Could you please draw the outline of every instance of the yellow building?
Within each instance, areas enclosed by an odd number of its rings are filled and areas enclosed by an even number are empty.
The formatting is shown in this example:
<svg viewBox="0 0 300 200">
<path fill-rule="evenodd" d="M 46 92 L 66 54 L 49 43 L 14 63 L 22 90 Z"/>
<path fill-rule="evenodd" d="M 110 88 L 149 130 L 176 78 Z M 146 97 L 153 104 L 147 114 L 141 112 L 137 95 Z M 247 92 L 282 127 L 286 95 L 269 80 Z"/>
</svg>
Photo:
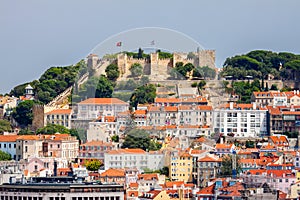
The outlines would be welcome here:
<svg viewBox="0 0 300 200">
<path fill-rule="evenodd" d="M 300 172 L 298 170 L 296 173 L 296 177 L 297 181 L 300 181 Z"/>
<path fill-rule="evenodd" d="M 170 179 L 173 181 L 178 181 L 191 182 L 192 180 L 192 174 L 193 162 L 192 155 L 187 151 L 175 151 L 171 153 L 171 158 L 170 165 L 169 170 L 170 168 Z"/>
<path fill-rule="evenodd" d="M 299 198 L 297 197 L 300 195 L 298 195 L 300 191 L 300 181 L 296 182 L 295 184 L 291 185 L 290 190 L 290 195 L 289 193 L 288 198 L 293 199 Z M 297 171 L 297 179 L 298 177 L 299 171 L 298 173 Z"/>
</svg>

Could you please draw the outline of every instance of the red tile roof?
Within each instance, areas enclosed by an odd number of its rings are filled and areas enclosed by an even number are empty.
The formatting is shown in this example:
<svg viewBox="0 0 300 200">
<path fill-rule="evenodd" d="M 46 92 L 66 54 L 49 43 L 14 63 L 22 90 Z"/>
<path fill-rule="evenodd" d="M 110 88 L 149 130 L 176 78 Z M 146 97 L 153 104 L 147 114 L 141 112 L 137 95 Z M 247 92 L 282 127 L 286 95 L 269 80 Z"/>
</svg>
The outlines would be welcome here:
<svg viewBox="0 0 300 200">
<path fill-rule="evenodd" d="M 155 103 L 179 103 L 182 101 L 178 98 L 155 98 Z"/>
<path fill-rule="evenodd" d="M 17 138 L 21 136 L 17 135 L 0 135 L 0 142 L 16 142 Z"/>
<path fill-rule="evenodd" d="M 205 156 L 205 157 L 198 159 L 198 162 L 221 162 L 222 160 L 221 159 L 217 159 L 209 156 Z"/>
<path fill-rule="evenodd" d="M 72 111 L 71 109 L 55 109 L 57 110 L 53 110 L 51 111 L 46 113 L 46 115 L 53 115 L 56 114 L 54 115 L 61 114 L 66 114 L 70 115 Z"/>
<path fill-rule="evenodd" d="M 120 104 L 127 105 L 129 104 L 117 98 L 90 98 L 80 102 L 79 104 Z"/>
<path fill-rule="evenodd" d="M 228 149 L 232 148 L 233 144 L 223 144 L 217 143 L 215 148 L 218 149 Z"/>
<path fill-rule="evenodd" d="M 138 176 L 138 180 L 154 180 L 154 179 L 158 180 L 158 174 L 154 173 L 150 174 L 139 174 Z"/>
<path fill-rule="evenodd" d="M 107 153 L 109 154 L 145 154 L 146 152 L 144 150 L 140 149 L 120 149 L 116 150 L 112 150 Z"/>
<path fill-rule="evenodd" d="M 112 143 L 108 143 L 103 141 L 97 141 L 94 140 L 87 142 L 81 145 L 82 146 L 113 146 L 113 144 Z"/>
<path fill-rule="evenodd" d="M 111 168 L 107 170 L 106 171 L 100 174 L 100 177 L 124 177 L 125 179 L 125 170 L 123 169 L 115 169 Z"/>
</svg>

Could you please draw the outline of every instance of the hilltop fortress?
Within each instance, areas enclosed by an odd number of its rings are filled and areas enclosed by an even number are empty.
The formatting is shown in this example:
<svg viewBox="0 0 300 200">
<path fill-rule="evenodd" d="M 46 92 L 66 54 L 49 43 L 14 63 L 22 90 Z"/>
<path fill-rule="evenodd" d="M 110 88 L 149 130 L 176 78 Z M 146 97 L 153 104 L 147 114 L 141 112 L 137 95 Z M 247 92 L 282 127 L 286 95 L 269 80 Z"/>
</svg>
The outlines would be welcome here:
<svg viewBox="0 0 300 200">
<path fill-rule="evenodd" d="M 200 66 L 207 66 L 213 69 L 216 69 L 215 62 L 215 50 L 198 50 L 197 52 L 193 52 L 192 58 L 188 56 L 188 53 L 180 53 L 174 52 L 172 58 L 168 58 L 162 59 L 159 58 L 159 53 L 150 53 L 150 59 L 146 58 L 139 59 L 128 56 L 126 53 L 122 53 L 118 54 L 116 59 L 110 60 L 112 62 L 116 62 L 118 66 L 121 73 L 119 80 L 123 80 L 127 78 L 127 77 L 131 75 L 129 68 L 130 68 L 132 64 L 137 63 L 141 64 L 143 67 L 143 74 L 149 76 L 150 80 L 156 81 L 161 80 L 166 80 L 170 76 L 169 73 L 170 69 L 174 68 L 177 62 L 183 62 L 183 64 L 192 63 L 195 67 Z M 99 55 L 91 54 L 87 57 L 88 68 L 97 69 L 103 61 L 97 56 Z"/>
</svg>

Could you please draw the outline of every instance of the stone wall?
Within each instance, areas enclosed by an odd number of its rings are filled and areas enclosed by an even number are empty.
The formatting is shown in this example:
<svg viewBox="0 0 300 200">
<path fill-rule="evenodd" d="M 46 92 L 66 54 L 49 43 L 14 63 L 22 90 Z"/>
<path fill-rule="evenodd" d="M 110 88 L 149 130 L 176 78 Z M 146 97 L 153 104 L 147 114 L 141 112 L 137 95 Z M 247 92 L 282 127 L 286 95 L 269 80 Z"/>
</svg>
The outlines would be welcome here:
<svg viewBox="0 0 300 200">
<path fill-rule="evenodd" d="M 42 105 L 34 105 L 32 109 L 33 115 L 32 127 L 33 131 L 35 131 L 40 128 L 44 127 L 44 106 Z"/>
<path fill-rule="evenodd" d="M 127 56 L 127 54 L 118 54 L 117 59 L 117 64 L 119 68 L 121 75 L 120 74 L 121 80 L 131 76 L 130 70 L 129 70 L 132 64 L 137 63 L 141 64 L 144 68 L 144 75 L 149 75 L 151 80 L 165 80 L 169 75 L 169 70 L 175 66 L 177 62 L 183 62 L 183 64 L 191 63 L 195 66 L 208 66 L 216 70 L 215 63 L 215 50 L 202 50 L 194 53 L 195 57 L 192 59 L 187 58 L 188 53 L 173 53 L 173 59 L 165 58 L 167 59 L 159 59 L 159 53 L 150 53 L 150 59 L 139 59 Z M 90 57 L 90 66 L 94 63 L 92 57 Z"/>
</svg>

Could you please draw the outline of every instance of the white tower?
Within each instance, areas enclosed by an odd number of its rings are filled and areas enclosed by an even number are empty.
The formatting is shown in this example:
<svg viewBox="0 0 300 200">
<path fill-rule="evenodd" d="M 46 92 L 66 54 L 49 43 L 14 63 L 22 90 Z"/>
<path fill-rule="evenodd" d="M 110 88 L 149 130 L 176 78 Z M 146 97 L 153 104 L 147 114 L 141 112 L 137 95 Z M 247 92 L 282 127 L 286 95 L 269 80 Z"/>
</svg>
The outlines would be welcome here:
<svg viewBox="0 0 300 200">
<path fill-rule="evenodd" d="M 25 95 L 26 99 L 32 99 L 34 94 L 33 91 L 33 89 L 31 85 L 29 84 L 28 84 L 25 89 Z"/>
</svg>

